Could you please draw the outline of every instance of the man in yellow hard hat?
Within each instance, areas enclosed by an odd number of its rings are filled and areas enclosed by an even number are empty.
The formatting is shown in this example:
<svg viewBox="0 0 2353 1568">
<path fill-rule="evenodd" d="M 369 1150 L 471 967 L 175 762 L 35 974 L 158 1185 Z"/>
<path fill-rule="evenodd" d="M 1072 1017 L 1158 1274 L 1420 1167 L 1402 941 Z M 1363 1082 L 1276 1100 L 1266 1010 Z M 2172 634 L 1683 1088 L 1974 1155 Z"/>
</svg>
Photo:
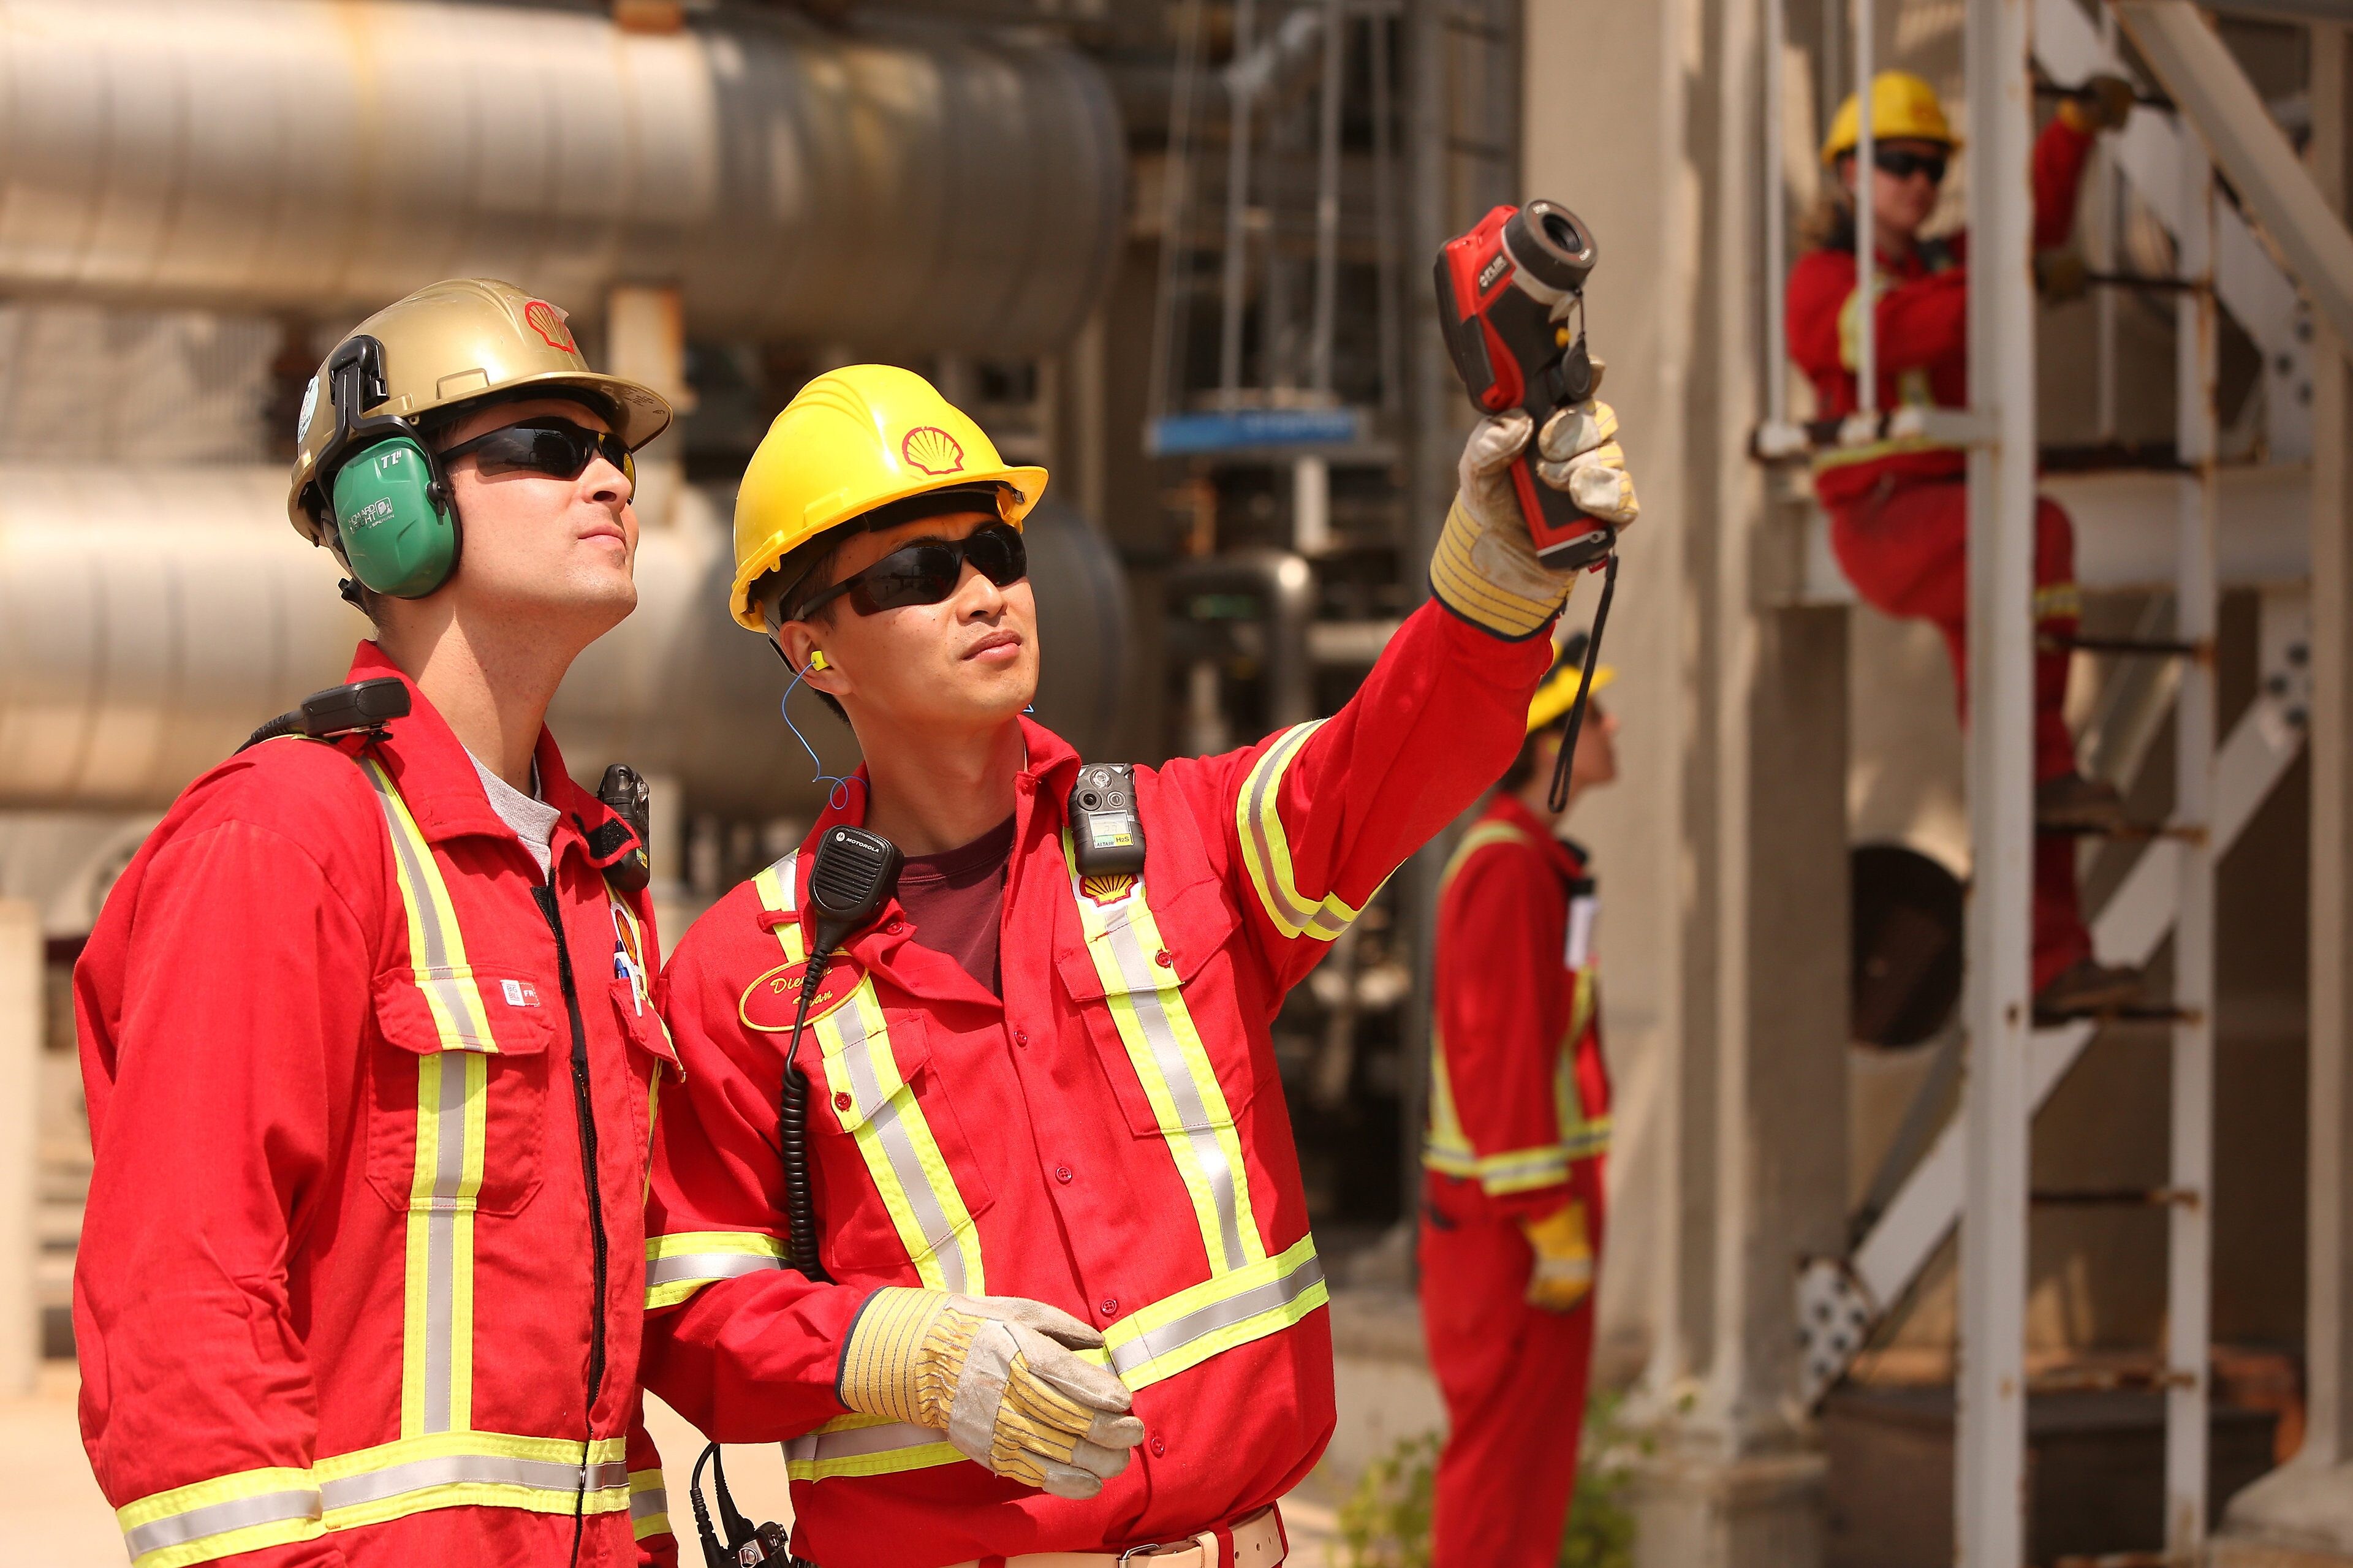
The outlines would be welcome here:
<svg viewBox="0 0 2353 1568">
<path fill-rule="evenodd" d="M 717 902 L 689 932 L 663 978 L 663 1003 L 687 1075 L 658 1140 L 647 1267 L 649 1384 L 718 1441 L 785 1441 L 795 1489 L 794 1553 L 831 1568 L 935 1568 L 955 1563 L 1107 1568 L 1143 1553 L 1167 1568 L 1271 1568 L 1285 1552 L 1272 1505 L 1314 1465 L 1335 1421 L 1326 1295 L 1268 1029 L 1279 1006 L 1402 859 L 1492 784 L 1517 750 L 1570 577 L 1539 566 L 1507 472 L 1532 433 L 1516 413 L 1477 428 L 1430 574 L 1435 601 L 1409 617 L 1343 710 L 1232 753 L 1150 768 L 1089 760 L 1024 716 L 1041 658 L 1020 531 L 1047 480 L 1042 469 L 1005 465 L 982 430 L 913 374 L 861 365 L 818 378 L 777 418 L 740 490 L 733 614 L 848 714 L 866 762 L 797 851 Z M 1588 402 L 1538 433 L 1541 474 L 1602 522 L 1622 525 L 1636 510 L 1609 409 Z M 849 932 L 811 991 L 813 945 L 834 938 L 856 826 L 884 835 L 909 857 L 895 894 Z"/>
<path fill-rule="evenodd" d="M 1550 783 L 1570 710 L 1584 685 L 1585 633 L 1574 634 L 1529 707 L 1522 749 L 1442 871 L 1437 931 L 1430 1093 L 1419 1247 L 1419 1291 L 1426 1343 L 1450 1418 L 1433 1496 L 1431 1568 L 1554 1568 L 1574 1489 L 1594 1340 L 1593 1289 L 1602 1238 L 1609 1088 L 1601 1046 L 1594 956 L 1596 889 L 1585 849 L 1556 830 L 1580 795 L 1617 777 L 1616 720 L 1598 698 L 1613 672 L 1598 667 L 1561 813 L 1550 809 Z"/>
<path fill-rule="evenodd" d="M 1860 407 L 1858 372 L 1862 308 L 1852 194 L 1862 177 L 1873 180 L 1873 314 L 1878 405 L 1968 406 L 1967 236 L 1923 237 L 1957 140 L 1929 84 L 1914 75 L 1890 70 L 1873 82 L 1873 170 L 1857 171 L 1861 106 L 1852 96 L 1840 110 L 1821 153 L 1840 191 L 1812 247 L 1793 268 L 1787 291 L 1788 352 L 1813 384 L 1819 415 L 1841 420 Z M 2047 497 L 2038 503 L 2035 613 L 2037 634 L 2035 768 L 2038 822 L 2047 830 L 2037 846 L 2031 972 L 2039 1012 L 2060 1016 L 2129 1003 L 2139 992 L 2138 972 L 2098 963 L 2080 910 L 2072 834 L 2121 826 L 2124 806 L 2114 787 L 2080 773 L 2063 713 L 2071 639 L 2080 613 L 2071 522 Z M 1825 449 L 1813 460 L 1816 493 L 1831 517 L 1832 546 L 1860 596 L 1885 614 L 1933 622 L 1945 637 L 1966 719 L 1967 518 L 1964 448 L 1919 436 Z M 2039 252 L 2063 245 L 2072 227 L 2080 177 L 2097 131 L 2122 126 L 2136 101 L 2128 82 L 2096 76 L 2062 103 L 2033 147 L 2034 244 Z M 2082 279 L 2081 265 L 2044 271 Z"/>
<path fill-rule="evenodd" d="M 371 316 L 332 351 L 305 398 L 288 509 L 302 538 L 332 550 L 375 625 L 341 687 L 267 730 L 311 736 L 251 743 L 186 789 L 111 890 L 74 978 L 95 1163 L 74 1283 L 83 1439 L 136 1565 L 168 1568 L 227 1560 L 254 1568 L 409 1568 L 416 1563 L 573 1568 L 674 1561 L 659 1462 L 638 1420 L 641 1208 L 652 1093 L 674 1064 L 645 982 L 658 952 L 641 879 L 616 873 L 638 845 L 632 826 L 570 777 L 542 717 L 574 658 L 634 607 L 633 451 L 664 429 L 670 411 L 649 388 L 591 371 L 555 305 L 494 279 L 435 283 Z"/>
</svg>

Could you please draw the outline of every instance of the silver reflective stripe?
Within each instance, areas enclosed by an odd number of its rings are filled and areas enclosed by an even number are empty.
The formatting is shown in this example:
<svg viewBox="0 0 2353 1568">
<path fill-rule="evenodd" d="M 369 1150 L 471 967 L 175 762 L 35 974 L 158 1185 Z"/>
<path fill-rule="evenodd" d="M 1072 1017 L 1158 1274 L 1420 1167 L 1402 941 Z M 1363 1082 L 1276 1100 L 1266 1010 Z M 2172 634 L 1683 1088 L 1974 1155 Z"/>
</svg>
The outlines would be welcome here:
<svg viewBox="0 0 2353 1568">
<path fill-rule="evenodd" d="M 801 1463 L 831 1461 L 903 1450 L 949 1442 L 946 1432 L 906 1423 L 888 1423 L 835 1432 L 812 1433 L 786 1442 L 785 1450 L 788 1460 Z"/>
<path fill-rule="evenodd" d="M 495 1042 L 472 1035 L 466 1023 L 470 1014 L 462 988 L 472 984 L 453 973 L 439 926 L 429 910 L 416 924 L 424 933 L 426 951 L 423 963 L 412 965 L 418 985 L 433 989 L 443 1011 L 467 1049 L 494 1053 Z M 362 769 L 378 797 L 395 854 L 400 858 L 406 880 L 418 898 L 431 900 L 431 867 L 419 863 L 417 846 L 401 822 L 390 779 L 379 764 L 370 762 Z"/>
<path fill-rule="evenodd" d="M 1274 745 L 1251 772 L 1248 812 L 1252 846 L 1270 895 L 1283 903 L 1292 924 L 1335 938 L 1346 929 L 1349 920 L 1324 905 L 1312 905 L 1280 874 L 1266 826 L 1271 806 L 1268 795 L 1275 789 L 1291 756 L 1303 745 L 1323 721 L 1317 721 L 1298 726 Z"/>
<path fill-rule="evenodd" d="M 713 1281 L 786 1267 L 783 1259 L 766 1256 L 727 1252 L 675 1255 L 649 1262 L 647 1266 L 648 1288 L 687 1281 Z"/>
<path fill-rule="evenodd" d="M 1235 1197 L 1235 1177 L 1157 990 L 1153 967 L 1128 920 L 1134 900 L 1142 897 L 1141 885 L 1126 899 L 1103 911 L 1105 934 L 1161 1079 L 1165 1082 L 1190 1149 L 1212 1191 L 1219 1217 L 1225 1270 L 1237 1269 L 1249 1261 L 1241 1238 Z"/>
<path fill-rule="evenodd" d="M 651 1517 L 666 1515 L 667 1510 L 666 1489 L 659 1488 L 632 1492 L 629 1502 L 629 1512 L 633 1520 L 640 1521 Z"/>
<path fill-rule="evenodd" d="M 456 1338 L 454 1282 L 458 1206 L 466 1172 L 468 1062 L 444 1054 L 435 1059 L 438 1077 L 438 1145 L 431 1210 L 427 1217 L 425 1386 L 422 1431 L 430 1434 L 452 1430 L 452 1348 Z M 429 931 L 435 921 L 423 922 Z"/>
<path fill-rule="evenodd" d="M 861 1107 L 867 1108 L 867 1122 L 882 1144 L 892 1171 L 943 1272 L 944 1289 L 960 1293 L 967 1289 L 962 1248 L 954 1245 L 955 1229 L 942 1207 L 900 1116 L 897 1100 L 882 1095 L 872 1052 L 889 1049 L 887 1036 L 869 1018 L 855 992 L 838 1015 L 838 1027 L 844 1044 L 842 1056 Z"/>
<path fill-rule="evenodd" d="M 588 1493 L 627 1489 L 628 1475 L 626 1460 L 610 1460 L 584 1467 L 578 1464 L 480 1454 L 459 1454 L 424 1458 L 322 1482 L 321 1491 L 329 1511 L 381 1501 L 424 1489 L 463 1484 L 507 1485 L 570 1496 L 583 1490 L 584 1468 Z"/>
<path fill-rule="evenodd" d="M 125 1531 L 125 1542 L 133 1559 L 159 1550 L 185 1544 L 234 1531 L 288 1521 L 320 1519 L 322 1514 L 322 1496 L 317 1489 L 292 1489 L 287 1490 L 224 1501 L 162 1518 Z"/>
<path fill-rule="evenodd" d="M 1130 1340 L 1108 1348 L 1113 1368 L 1124 1377 L 1143 1366 L 1199 1340 L 1263 1313 L 1288 1306 L 1324 1279 L 1319 1258 L 1310 1254 L 1290 1274 L 1208 1304 Z"/>
</svg>

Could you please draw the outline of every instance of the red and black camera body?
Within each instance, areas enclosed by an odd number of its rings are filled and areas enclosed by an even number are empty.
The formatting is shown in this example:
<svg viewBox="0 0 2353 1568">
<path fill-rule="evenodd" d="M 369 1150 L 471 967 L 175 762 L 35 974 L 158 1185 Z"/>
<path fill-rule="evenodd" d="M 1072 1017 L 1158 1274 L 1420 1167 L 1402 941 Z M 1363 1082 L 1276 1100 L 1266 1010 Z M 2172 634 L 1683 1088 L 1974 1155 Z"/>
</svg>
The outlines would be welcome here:
<svg viewBox="0 0 2353 1568">
<path fill-rule="evenodd" d="M 1496 206 L 1472 230 L 1444 245 L 1434 267 L 1439 305 L 1451 357 L 1475 405 L 1492 415 L 1520 407 L 1533 418 L 1538 430 L 1557 410 L 1585 401 L 1592 393 L 1593 373 L 1583 333 L 1582 288 L 1599 256 L 1595 241 L 1584 223 L 1557 204 L 1535 200 L 1524 207 Z M 1534 438 L 1511 470 L 1514 486 L 1541 561 L 1557 570 L 1588 567 L 1609 555 L 1615 530 L 1580 511 L 1567 495 L 1543 483 L 1534 470 L 1539 456 Z M 1577 316 L 1574 334 L 1567 319 Z"/>
</svg>

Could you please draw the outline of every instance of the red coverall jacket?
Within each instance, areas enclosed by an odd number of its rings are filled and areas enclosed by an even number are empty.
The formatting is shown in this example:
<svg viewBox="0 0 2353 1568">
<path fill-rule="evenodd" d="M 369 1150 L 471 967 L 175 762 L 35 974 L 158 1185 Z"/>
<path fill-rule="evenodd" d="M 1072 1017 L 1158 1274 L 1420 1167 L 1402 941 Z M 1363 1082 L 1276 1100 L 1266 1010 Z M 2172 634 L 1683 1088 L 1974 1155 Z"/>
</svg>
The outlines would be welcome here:
<svg viewBox="0 0 2353 1568">
<path fill-rule="evenodd" d="M 1549 643 L 1505 643 L 1431 604 L 1409 619 L 1342 712 L 1237 752 L 1135 770 L 1147 858 L 1141 892 L 1120 879 L 1078 889 L 1064 856 L 1065 806 L 1081 760 L 1050 731 L 1024 723 L 1027 750 L 1002 910 L 1003 1003 L 913 938 L 896 904 L 846 945 L 798 1058 L 811 1082 L 809 1136 L 826 1285 L 786 1268 L 777 1123 L 784 1040 L 806 939 L 797 916 L 819 834 L 862 816 L 864 794 L 820 819 L 801 852 L 723 899 L 688 932 L 664 974 L 661 994 L 687 1079 L 661 1122 L 649 1219 L 648 1384 L 716 1439 L 787 1442 L 800 1553 L 831 1568 L 923 1568 L 1037 1551 L 1116 1551 L 1224 1527 L 1288 1492 L 1320 1457 L 1335 1421 L 1331 1335 L 1293 1139 L 1268 1030 L 1281 1002 L 1401 860 L 1467 805 L 1510 763 Z M 1128 1468 L 1090 1502 L 1060 1500 L 964 1461 L 940 1433 L 847 1414 L 834 1394 L 840 1345 L 859 1306 L 879 1286 L 920 1286 L 1041 1299 L 1099 1326 L 1149 1434 Z"/>
<path fill-rule="evenodd" d="M 1453 1218 L 1538 1218 L 1575 1197 L 1585 1200 L 1597 1247 L 1601 1215 L 1600 1159 L 1609 1139 L 1609 1086 L 1601 1047 L 1591 946 L 1594 899 L 1582 858 L 1516 799 L 1499 793 L 1455 850 L 1440 894 L 1435 979 L 1437 1010 L 1426 1167 Z"/>
<path fill-rule="evenodd" d="M 413 686 L 411 712 L 380 746 L 277 740 L 240 752 L 189 786 L 115 885 L 75 973 L 77 1019 L 96 1160 L 75 1278 L 84 1441 L 138 1568 L 172 1568 L 225 1558 L 271 1568 L 568 1564 L 607 1564 L 673 1561 L 657 1456 L 639 1426 L 642 1199 L 655 1090 L 675 1063 L 643 984 L 655 947 L 647 907 L 616 901 L 602 871 L 636 840 L 571 778 L 544 731 L 535 755 L 544 798 L 564 814 L 554 836 L 555 943 L 537 863 L 490 805 L 468 753 Z M 398 674 L 372 642 L 361 644 L 351 679 Z M 596 1204 L 586 1183 L 583 1122 L 593 1124 Z"/>
<path fill-rule="evenodd" d="M 1876 327 L 1879 407 L 1885 410 L 1905 403 L 1962 408 L 1967 405 L 1967 233 L 1916 247 L 1902 259 L 1878 255 Z M 1856 369 L 1860 350 L 1858 270 L 1853 248 L 1819 248 L 1803 255 L 1792 270 L 1786 293 L 1788 352 L 1813 384 L 1819 418 L 1842 418 L 1859 407 Z M 1863 496 L 1884 478 L 1953 478 L 1965 470 L 1966 451 L 1915 437 L 1822 453 L 1814 463 L 1819 500 L 1830 506 Z M 2054 116 L 2038 138 L 2033 152 L 2034 245 L 2039 250 L 2063 245 L 2072 229 L 2081 176 L 2094 137 Z"/>
</svg>

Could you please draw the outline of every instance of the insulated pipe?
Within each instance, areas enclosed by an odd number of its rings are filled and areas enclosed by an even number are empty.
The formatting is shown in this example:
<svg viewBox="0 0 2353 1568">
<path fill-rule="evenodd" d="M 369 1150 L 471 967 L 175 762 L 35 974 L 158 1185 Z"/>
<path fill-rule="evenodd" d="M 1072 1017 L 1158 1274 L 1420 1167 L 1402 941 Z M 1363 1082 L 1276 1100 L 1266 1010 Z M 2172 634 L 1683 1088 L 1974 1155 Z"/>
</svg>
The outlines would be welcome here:
<svg viewBox="0 0 2353 1568">
<path fill-rule="evenodd" d="M 865 353 L 1033 353 L 1058 346 L 1079 329 L 1106 280 L 1122 208 L 1122 142 L 1108 87 L 1098 68 L 1066 47 L 927 30 L 822 30 L 782 8 L 723 0 L 669 37 L 623 31 L 602 5 L 477 5 L 432 0 L 0 0 L 0 291 L 353 319 L 441 276 L 500 275 L 586 313 L 621 283 L 675 284 L 691 330 L 715 336 L 854 342 Z"/>
<path fill-rule="evenodd" d="M 90 471 L 12 466 L 0 471 L 0 808 L 160 808 L 197 774 L 229 754 L 256 725 L 343 677 L 367 622 L 338 600 L 332 556 L 301 546 L 283 524 L 284 471 L 278 467 Z M 642 532 L 637 559 L 638 610 L 575 662 L 548 718 L 575 777 L 592 784 L 610 761 L 678 779 L 692 808 L 745 818 L 813 812 L 823 793 L 776 711 L 787 678 L 776 656 L 726 616 L 732 498 L 723 487 L 688 487 L 679 496 L 670 527 Z M 1049 502 L 1027 524 L 1044 663 L 1039 717 L 1085 752 L 1109 743 L 1123 678 L 1127 621 L 1115 561 L 1076 513 Z M 858 757 L 850 731 L 797 697 L 793 710 L 833 773 L 847 773 Z"/>
</svg>

